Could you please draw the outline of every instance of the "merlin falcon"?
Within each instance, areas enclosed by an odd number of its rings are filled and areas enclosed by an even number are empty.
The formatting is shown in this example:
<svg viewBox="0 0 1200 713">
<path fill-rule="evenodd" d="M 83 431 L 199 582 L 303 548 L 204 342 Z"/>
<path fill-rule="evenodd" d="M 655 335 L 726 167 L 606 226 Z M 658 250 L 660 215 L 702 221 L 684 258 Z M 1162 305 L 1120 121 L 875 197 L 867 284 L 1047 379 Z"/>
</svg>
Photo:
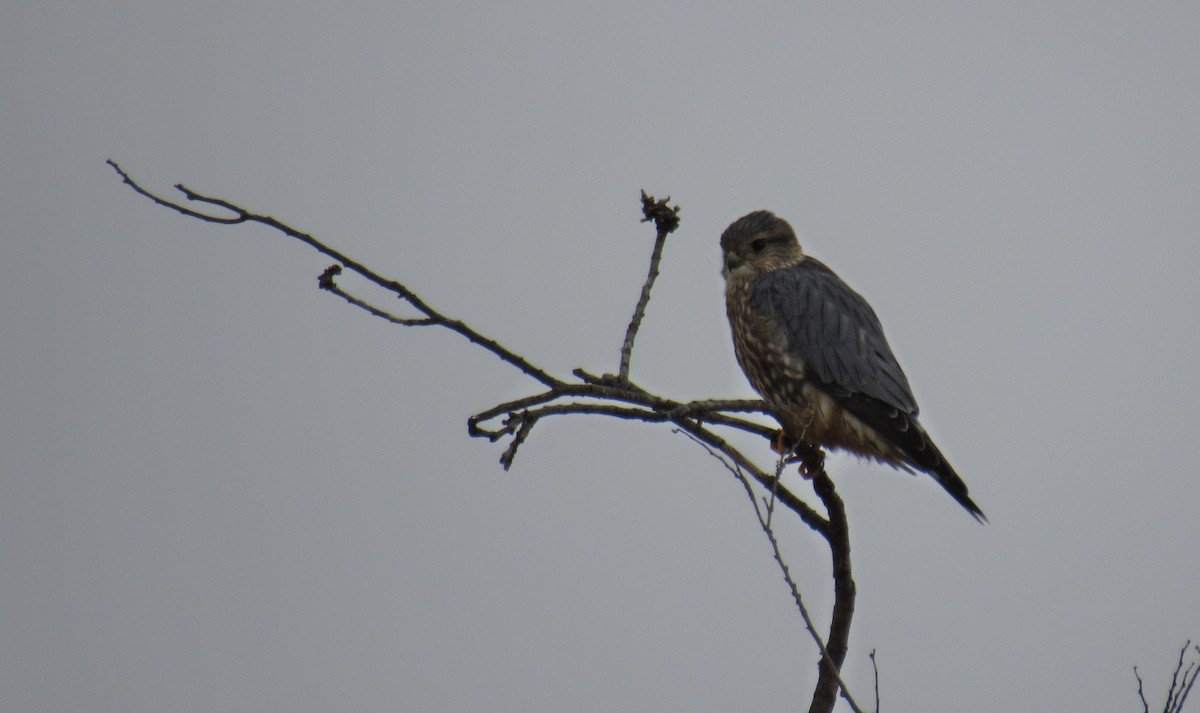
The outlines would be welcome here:
<svg viewBox="0 0 1200 713">
<path fill-rule="evenodd" d="M 927 472 L 978 521 L 987 519 L 970 497 L 966 485 L 918 422 L 918 407 L 906 377 L 887 342 L 877 316 L 868 303 L 824 264 L 804 253 L 790 224 L 767 211 L 756 211 L 733 222 L 721 235 L 727 309 L 737 360 L 747 378 L 783 427 L 777 446 L 783 452 L 805 447 L 839 449 L 907 471 Z"/>
</svg>

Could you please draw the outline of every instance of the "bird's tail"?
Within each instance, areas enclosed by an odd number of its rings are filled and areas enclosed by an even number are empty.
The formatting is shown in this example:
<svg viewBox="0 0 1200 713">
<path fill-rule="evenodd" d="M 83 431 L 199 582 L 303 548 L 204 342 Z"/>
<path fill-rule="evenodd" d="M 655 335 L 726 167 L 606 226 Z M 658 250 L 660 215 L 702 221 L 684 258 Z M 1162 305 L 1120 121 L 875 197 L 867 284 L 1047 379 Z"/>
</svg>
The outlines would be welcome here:
<svg viewBox="0 0 1200 713">
<path fill-rule="evenodd" d="M 963 507 L 980 523 L 987 523 L 987 517 L 969 495 L 967 486 L 927 434 L 918 426 L 920 433 L 919 443 L 913 444 L 904 449 L 909 464 L 915 468 L 928 473 Z"/>
<path fill-rule="evenodd" d="M 864 394 L 844 394 L 839 400 L 840 404 L 852 415 L 874 431 L 887 445 L 887 451 L 867 450 L 865 454 L 898 467 L 921 471 L 929 474 L 961 505 L 980 523 L 986 523 L 987 519 L 983 512 L 969 496 L 967 486 L 913 415 Z"/>
<path fill-rule="evenodd" d="M 981 524 L 989 522 L 987 517 L 969 495 L 966 484 L 944 458 L 940 468 L 929 472 L 941 486 Z"/>
</svg>

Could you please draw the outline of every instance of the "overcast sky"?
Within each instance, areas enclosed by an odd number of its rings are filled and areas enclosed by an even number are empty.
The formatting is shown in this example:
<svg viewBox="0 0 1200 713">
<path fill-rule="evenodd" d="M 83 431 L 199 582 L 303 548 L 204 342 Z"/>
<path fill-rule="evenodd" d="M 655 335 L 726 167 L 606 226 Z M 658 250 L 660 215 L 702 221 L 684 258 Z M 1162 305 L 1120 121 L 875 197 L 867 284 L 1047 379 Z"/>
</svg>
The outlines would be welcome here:
<svg viewBox="0 0 1200 713">
<path fill-rule="evenodd" d="M 838 455 L 828 465 L 849 509 L 859 598 L 845 677 L 860 700 L 871 700 L 870 650 L 876 649 L 885 711 L 1140 710 L 1131 665 L 1139 664 L 1153 696 L 1164 692 L 1179 646 L 1200 634 L 1198 540 L 1200 397 L 1200 3 L 587 3 L 271 3 L 5 2 L 0 15 L 0 709 L 39 712 L 792 711 L 807 706 L 818 660 L 739 485 L 715 460 L 669 428 L 583 417 L 540 423 L 508 474 L 496 463 L 503 446 L 467 437 L 467 416 L 537 385 L 448 331 L 394 328 L 316 289 L 327 259 L 264 228 L 209 226 L 156 207 L 124 187 L 103 160 L 113 158 L 155 191 L 182 182 L 312 232 L 556 373 L 613 371 L 654 236 L 640 221 L 639 188 L 683 206 L 633 359 L 634 380 L 673 399 L 752 396 L 734 360 L 724 313 L 717 236 L 737 216 L 766 207 L 792 222 L 805 246 L 871 300 L 912 383 L 926 424 L 993 522 L 981 528 L 932 481 Z M 778 530 L 798 581 L 823 622 L 830 602 L 827 558 L 809 530 L 785 517 Z M 766 442 L 742 439 L 748 454 L 769 465 Z"/>
</svg>

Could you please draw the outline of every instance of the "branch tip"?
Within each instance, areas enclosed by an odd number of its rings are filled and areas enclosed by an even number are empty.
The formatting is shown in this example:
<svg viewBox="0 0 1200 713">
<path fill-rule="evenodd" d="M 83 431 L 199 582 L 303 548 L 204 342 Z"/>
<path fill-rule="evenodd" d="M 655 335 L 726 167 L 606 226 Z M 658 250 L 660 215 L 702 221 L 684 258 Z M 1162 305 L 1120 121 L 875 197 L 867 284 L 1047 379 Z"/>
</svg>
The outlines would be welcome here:
<svg viewBox="0 0 1200 713">
<path fill-rule="evenodd" d="M 322 272 L 318 279 L 319 288 L 325 290 L 332 290 L 336 288 L 336 284 L 334 278 L 342 272 L 342 267 L 337 264 L 332 264 Z"/>
<path fill-rule="evenodd" d="M 657 200 L 643 189 L 640 193 L 643 207 L 643 222 L 654 222 L 660 234 L 668 234 L 675 231 L 680 223 L 679 213 L 680 209 L 679 205 L 673 206 L 669 205 L 671 200 L 670 196 L 663 199 Z"/>
</svg>

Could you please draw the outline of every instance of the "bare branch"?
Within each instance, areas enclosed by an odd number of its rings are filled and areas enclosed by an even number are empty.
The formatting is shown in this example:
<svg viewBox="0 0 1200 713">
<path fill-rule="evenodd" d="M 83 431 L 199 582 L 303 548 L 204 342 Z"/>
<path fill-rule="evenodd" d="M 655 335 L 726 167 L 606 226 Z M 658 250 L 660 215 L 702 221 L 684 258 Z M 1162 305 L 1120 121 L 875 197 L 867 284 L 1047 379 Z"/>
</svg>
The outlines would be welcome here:
<svg viewBox="0 0 1200 713">
<path fill-rule="evenodd" d="M 678 207 L 642 193 L 644 220 L 654 221 L 658 230 L 647 276 L 622 344 L 618 374 L 595 376 L 579 368 L 572 372 L 578 384 L 556 377 L 491 338 L 431 307 L 405 284 L 383 276 L 309 235 L 266 215 L 257 214 L 223 199 L 202 195 L 178 183 L 175 187 L 187 200 L 229 212 L 228 216 L 206 214 L 142 189 L 114 160 L 107 162 L 136 193 L 185 216 L 223 225 L 258 223 L 301 242 L 336 261 L 319 275 L 318 286 L 376 317 L 403 327 L 438 326 L 454 331 L 547 387 L 545 391 L 502 403 L 469 417 L 468 434 L 493 441 L 510 439 L 499 461 L 507 470 L 540 419 L 551 416 L 574 414 L 598 415 L 652 423 L 670 423 L 696 441 L 737 476 L 745 488 L 794 599 L 821 654 L 818 681 L 809 712 L 829 713 L 836 703 L 839 691 L 856 713 L 862 713 L 841 679 L 854 603 L 855 588 L 850 569 L 848 534 L 844 507 L 823 467 L 824 454 L 817 448 L 778 459 L 774 474 L 763 470 L 713 430 L 713 426 L 736 429 L 772 440 L 777 430 L 732 414 L 769 413 L 763 402 L 750 400 L 704 400 L 681 402 L 657 396 L 634 384 L 629 377 L 632 350 L 657 276 L 665 240 L 679 225 Z M 824 642 L 810 617 L 773 532 L 771 520 L 777 503 L 782 503 L 830 544 L 835 600 L 828 639 Z M 401 316 L 345 291 L 336 280 L 347 269 L 401 299 L 420 316 Z M 783 467 L 799 460 L 802 474 L 812 478 L 815 492 L 826 508 L 824 516 L 780 483 Z M 750 478 L 771 492 L 764 509 L 759 507 Z M 878 709 L 878 684 L 876 671 L 876 705 Z"/>
<path fill-rule="evenodd" d="M 727 415 L 726 411 L 768 413 L 761 401 L 711 400 L 684 404 L 652 395 L 631 383 L 627 377 L 595 377 L 579 369 L 574 372 L 585 384 L 569 384 L 541 369 L 492 339 L 434 309 L 403 283 L 383 276 L 312 236 L 268 216 L 254 213 L 229 201 L 201 194 L 181 184 L 175 186 L 187 200 L 217 207 L 233 213 L 232 217 L 213 216 L 196 211 L 152 193 L 139 184 L 112 159 L 107 164 L 137 193 L 160 205 L 190 217 L 221 224 L 259 223 L 306 244 L 338 262 L 321 273 L 319 286 L 373 315 L 402 326 L 440 326 L 455 331 L 551 389 L 543 394 L 503 404 L 471 417 L 468 421 L 469 434 L 494 441 L 506 435 L 515 435 L 516 431 L 485 429 L 481 424 L 500 415 L 566 397 L 591 397 L 635 404 L 665 415 L 648 416 L 638 411 L 619 411 L 621 417 L 652 421 L 672 421 L 694 431 L 716 448 L 730 448 L 724 440 L 699 427 L 701 423 L 731 427 L 768 438 L 775 432 L 771 427 Z M 424 316 L 415 318 L 400 317 L 345 292 L 335 280 L 345 268 L 395 294 Z M 644 216 L 655 222 L 660 235 L 666 236 L 678 226 L 678 207 L 669 206 L 669 199 L 657 200 L 643 194 Z M 825 526 L 823 518 L 797 498 L 785 498 L 783 503 L 799 512 L 806 523 L 819 530 Z M 738 454 L 759 482 L 768 483 L 771 478 Z M 571 413 L 599 413 L 579 407 L 572 407 Z M 634 336 L 641 323 L 639 318 L 630 324 Z M 649 279 L 642 292 L 646 293 L 654 280 Z M 635 311 L 644 314 L 645 300 L 639 300 L 642 309 Z"/>
<path fill-rule="evenodd" d="M 1194 647 L 1189 639 L 1180 650 L 1163 708 L 1163 713 L 1181 713 L 1184 705 L 1200 673 L 1200 662 L 1196 661 L 1188 662 L 1185 668 L 1185 660 L 1191 649 L 1200 656 L 1200 645 Z M 1145 696 L 1143 681 L 1137 666 L 1133 666 L 1133 670 L 1138 683 L 1138 695 L 1143 707 L 1143 713 L 1149 713 L 1149 705 Z"/>
<path fill-rule="evenodd" d="M 835 574 L 835 598 L 834 613 L 828 642 L 822 641 L 802 602 L 799 590 L 791 583 L 793 597 L 821 654 L 820 671 L 809 713 L 825 713 L 832 711 L 838 690 L 855 713 L 863 713 L 840 675 L 840 670 L 848 649 L 844 638 L 848 636 L 850 619 L 853 609 L 853 590 L 849 612 L 843 612 L 844 622 L 839 622 L 838 609 L 843 593 L 839 592 L 837 571 L 840 563 L 848 568 L 848 551 L 844 556 L 838 552 L 836 541 L 838 534 L 834 513 L 830 512 L 830 527 L 825 534 L 830 544 Z M 782 558 L 778 543 L 772 532 L 767 532 L 778 565 L 786 572 L 787 567 Z M 781 474 L 787 459 L 780 457 L 776 471 L 776 482 Z M 771 498 L 771 510 L 774 506 L 774 498 Z"/>
<path fill-rule="evenodd" d="M 763 487 L 773 487 L 775 480 L 774 476 L 762 470 L 739 451 L 718 435 L 695 422 L 686 419 L 673 421 L 682 429 L 702 442 L 725 454 L 745 472 L 750 473 Z M 778 488 L 778 499 L 799 516 L 804 523 L 827 539 L 828 521 L 804 501 L 786 488 Z"/>
<path fill-rule="evenodd" d="M 1143 706 L 1143 713 L 1149 713 L 1149 705 L 1145 697 L 1144 692 L 1143 681 L 1138 670 L 1137 666 L 1133 666 L 1133 670 L 1138 683 L 1138 687 L 1137 692 L 1140 700 Z"/>
<path fill-rule="evenodd" d="M 876 658 L 876 650 L 872 649 L 869 655 L 873 670 L 874 678 L 874 696 L 875 700 L 874 713 L 881 713 L 879 686 L 879 671 Z"/>
<path fill-rule="evenodd" d="M 770 414 L 763 400 L 723 400 L 709 399 L 689 402 L 681 405 L 675 411 L 676 416 L 686 416 L 715 411 L 725 411 Z"/>
<path fill-rule="evenodd" d="M 745 402 L 708 401 L 695 403 L 710 403 L 714 405 L 711 411 L 683 404 L 651 394 L 631 384 L 612 386 L 577 369 L 575 373 L 588 380 L 583 384 L 562 384 L 540 394 L 500 404 L 472 416 L 468 420 L 469 435 L 494 441 L 508 432 L 486 428 L 484 424 L 497 417 L 561 398 L 590 398 L 620 402 L 643 407 L 648 411 L 621 411 L 620 417 L 655 422 L 669 421 L 679 423 L 688 420 L 733 428 L 770 439 L 776 431 L 765 425 L 728 415 L 721 410 L 721 405 L 727 403 L 741 404 Z M 762 402 L 748 402 L 758 404 L 758 410 L 762 408 Z M 588 411 L 580 410 L 575 412 L 584 414 Z"/>
<path fill-rule="evenodd" d="M 601 415 L 653 423 L 672 423 L 697 440 L 724 454 L 765 487 L 775 487 L 776 478 L 758 467 L 749 459 L 720 436 L 703 426 L 700 419 L 675 416 L 673 412 L 678 404 L 640 392 L 623 392 L 607 387 L 586 384 L 582 385 L 565 385 L 542 393 L 500 404 L 468 418 L 468 428 L 470 435 L 495 441 L 507 436 L 515 435 L 514 424 L 519 424 L 525 431 L 524 439 L 534 424 L 544 416 L 571 414 Z M 785 488 L 779 488 L 778 493 L 779 501 L 794 512 L 811 528 L 826 538 L 829 522 L 800 498 Z M 704 422 L 751 431 L 770 440 L 772 433 L 758 424 L 711 412 L 704 415 Z M 626 402 L 633 407 L 624 407 L 588 401 L 574 401 L 546 406 L 540 406 L 565 397 L 593 397 Z M 500 428 L 488 428 L 483 424 L 505 415 L 509 416 Z M 506 469 L 511 466 L 515 450 L 510 447 L 501 458 Z"/>
<path fill-rule="evenodd" d="M 627 329 L 621 350 L 620 364 L 617 379 L 628 382 L 631 357 L 635 339 L 644 317 L 651 291 L 659 273 L 659 266 L 667 235 L 674 231 L 679 225 L 679 206 L 669 207 L 670 197 L 657 201 L 643 190 L 642 195 L 644 222 L 651 221 L 655 222 L 657 230 L 656 240 L 651 255 L 648 274 L 643 286 L 632 317 Z"/>
<path fill-rule="evenodd" d="M 160 197 L 146 190 L 138 184 L 111 158 L 105 162 L 116 171 L 126 185 L 130 186 L 135 192 L 151 200 L 158 205 L 168 208 L 189 217 L 196 218 L 203 221 L 222 224 L 237 224 L 247 221 L 243 211 L 236 211 L 237 215 L 229 217 L 214 216 L 192 210 L 184 206 Z M 177 184 L 176 188 L 182 191 L 182 186 Z"/>
<path fill-rule="evenodd" d="M 1189 667 L 1188 671 L 1191 675 L 1190 680 L 1185 672 L 1184 677 L 1185 684 L 1182 693 L 1178 699 L 1178 703 L 1177 712 L 1182 710 L 1182 707 L 1197 680 L 1197 676 L 1200 675 L 1200 668 L 1197 668 L 1197 663 L 1193 662 Z M 1199 656 L 1200 654 L 1200 645 L 1193 648 Z"/>
<path fill-rule="evenodd" d="M 1165 711 L 1169 713 L 1180 713 L 1187 698 L 1195 682 L 1197 673 L 1196 662 L 1189 663 L 1186 669 L 1183 668 L 1185 657 L 1191 644 L 1189 639 L 1181 649 L 1176 668 L 1173 674 Z M 1200 647 L 1196 647 L 1196 651 L 1200 654 Z"/>
<path fill-rule="evenodd" d="M 216 206 L 234 213 L 236 217 L 222 218 L 201 213 L 160 197 L 141 187 L 111 158 L 108 163 L 134 191 L 158 204 L 188 216 L 215 223 L 230 225 L 250 222 L 262 224 L 306 244 L 375 284 L 394 293 L 433 322 L 461 335 L 473 343 L 484 348 L 524 373 L 547 386 L 555 386 L 562 382 L 492 339 L 481 334 L 460 321 L 448 318 L 432 308 L 406 286 L 395 280 L 386 278 L 338 251 L 325 245 L 312 236 L 295 229 L 269 216 L 256 214 L 225 200 L 202 195 L 180 184 L 175 186 L 188 200 Z M 335 273 L 328 270 L 322 276 L 321 287 L 333 292 Z M 391 320 L 409 326 L 427 323 L 421 320 L 410 322 Z M 387 312 L 367 310 L 384 318 Z"/>
<path fill-rule="evenodd" d="M 432 317 L 414 318 L 406 318 L 398 317 L 387 312 L 347 293 L 332 279 L 341 272 L 341 265 L 333 264 L 319 276 L 318 281 L 320 288 L 328 291 L 342 298 L 351 304 L 387 321 L 402 326 L 436 326 L 442 324 Z"/>
<path fill-rule="evenodd" d="M 506 471 L 511 467 L 516 454 L 516 450 L 529 434 L 535 424 L 542 418 L 548 416 L 570 414 L 591 414 L 646 421 L 666 421 L 665 417 L 654 412 L 606 404 L 571 402 L 563 404 L 555 404 L 512 414 L 505 421 L 505 431 L 512 431 L 514 424 L 517 429 L 509 446 L 502 455 L 500 461 Z"/>
<path fill-rule="evenodd" d="M 516 430 L 511 441 L 501 456 L 500 461 L 505 470 L 509 469 L 516 455 L 517 450 L 524 442 L 531 432 L 533 427 L 537 420 L 537 415 L 531 416 L 527 414 L 515 414 L 510 420 L 516 426 Z"/>
<path fill-rule="evenodd" d="M 834 602 L 827 642 L 829 656 L 823 659 L 812 705 L 810 712 L 831 710 L 840 686 L 844 697 L 848 694 L 840 680 L 839 672 L 848 652 L 849 635 L 855 606 L 856 586 L 852 576 L 848 524 L 844 505 L 827 473 L 823 467 L 813 476 L 814 489 L 824 505 L 828 515 L 829 529 L 826 536 L 831 552 L 834 583 Z"/>
<path fill-rule="evenodd" d="M 864 713 L 851 695 L 840 676 L 840 663 L 834 661 L 809 612 L 799 588 L 783 556 L 779 543 L 772 526 L 772 518 L 777 493 L 782 492 L 781 476 L 788 462 L 787 458 L 781 455 L 777 461 L 774 475 L 769 485 L 771 493 L 769 498 L 765 498 L 765 508 L 760 506 L 752 485 L 739 466 L 697 438 L 693 437 L 708 453 L 722 463 L 742 485 L 751 503 L 760 526 L 772 548 L 772 553 L 804 622 L 806 629 L 817 646 L 823 662 L 828 662 L 832 667 L 833 675 L 845 698 L 855 713 Z M 823 701 L 820 705 L 815 698 L 809 713 L 832 710 L 832 700 L 826 708 Z"/>
</svg>

